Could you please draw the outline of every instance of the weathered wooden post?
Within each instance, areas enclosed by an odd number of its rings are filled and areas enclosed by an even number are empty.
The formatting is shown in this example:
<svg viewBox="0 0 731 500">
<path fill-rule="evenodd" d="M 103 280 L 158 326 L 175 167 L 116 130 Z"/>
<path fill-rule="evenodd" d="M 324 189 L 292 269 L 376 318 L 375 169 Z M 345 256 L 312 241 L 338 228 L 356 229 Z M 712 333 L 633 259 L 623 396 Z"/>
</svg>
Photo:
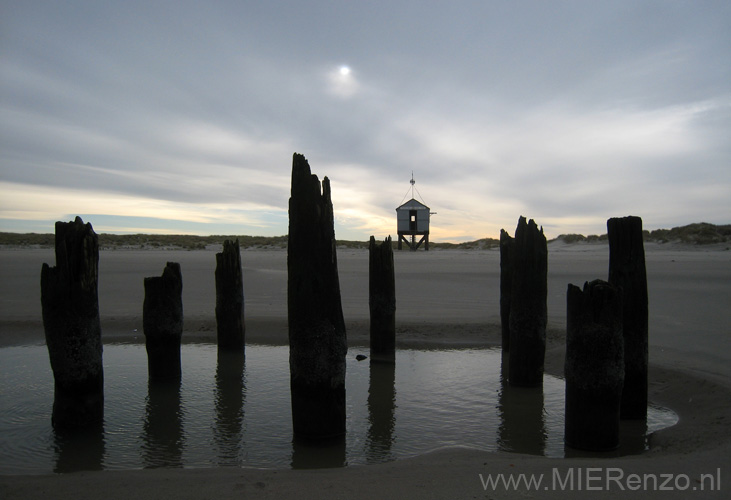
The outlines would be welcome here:
<svg viewBox="0 0 731 500">
<path fill-rule="evenodd" d="M 620 404 L 624 379 L 624 343 L 622 331 L 622 292 L 605 281 L 597 280 L 584 284 L 583 291 L 570 283 L 567 287 L 567 325 L 565 371 L 565 443 L 574 448 L 597 451 L 613 450 L 619 446 Z"/>
<path fill-rule="evenodd" d="M 43 324 L 50 361 L 54 376 L 54 400 L 52 416 L 53 427 L 57 429 L 84 428 L 102 424 L 104 411 L 102 346 L 98 299 L 98 263 L 99 259 L 98 238 L 90 223 L 84 224 L 79 216 L 72 222 L 55 222 L 55 244 L 56 266 L 52 267 L 44 263 L 41 272 L 41 297 Z"/>
<path fill-rule="evenodd" d="M 512 268 L 513 265 L 511 256 L 513 249 L 513 239 L 505 230 L 501 229 L 500 236 L 500 311 L 502 334 L 502 351 L 509 351 L 510 339 L 510 328 L 511 288 L 513 271 Z"/>
<path fill-rule="evenodd" d="M 234 242 L 225 239 L 223 246 L 223 252 L 215 254 L 217 266 L 215 271 L 217 336 L 218 348 L 225 350 L 244 350 L 245 346 L 244 297 L 242 269 L 239 243 L 238 239 Z"/>
<path fill-rule="evenodd" d="M 375 238 L 371 235 L 369 250 L 369 297 L 370 319 L 370 354 L 372 360 L 395 362 L 395 313 L 396 309 L 394 260 L 391 236 L 387 237 L 380 245 L 376 244 Z"/>
<path fill-rule="evenodd" d="M 537 386 L 542 384 L 546 341 L 547 305 L 547 243 L 542 228 L 540 230 L 532 219 L 527 224 L 525 217 L 520 216 L 513 243 L 512 262 L 513 275 L 511 285 L 510 330 L 509 383 L 513 386 Z"/>
<path fill-rule="evenodd" d="M 290 379 L 293 426 L 295 438 L 314 438 L 344 437 L 346 419 L 345 382 L 347 343 L 338 276 L 333 211 L 329 179 L 325 176 L 321 185 L 316 175 L 311 174 L 310 167 L 304 156 L 295 153 L 293 157 L 291 193 L 289 204 L 288 266 L 288 310 L 290 357 Z"/>
<path fill-rule="evenodd" d="M 634 216 L 620 218 L 611 218 L 607 221 L 609 245 L 609 271 L 608 282 L 622 290 L 625 376 L 622 400 L 621 417 L 625 419 L 643 419 L 647 417 L 648 365 L 648 294 L 641 218 Z"/>
<path fill-rule="evenodd" d="M 181 379 L 181 368 L 180 351 L 183 326 L 182 279 L 180 264 L 168 261 L 161 277 L 148 277 L 144 279 L 145 294 L 143 308 L 143 326 L 146 342 L 146 348 L 148 356 L 148 372 L 150 380 L 175 379 Z"/>
</svg>

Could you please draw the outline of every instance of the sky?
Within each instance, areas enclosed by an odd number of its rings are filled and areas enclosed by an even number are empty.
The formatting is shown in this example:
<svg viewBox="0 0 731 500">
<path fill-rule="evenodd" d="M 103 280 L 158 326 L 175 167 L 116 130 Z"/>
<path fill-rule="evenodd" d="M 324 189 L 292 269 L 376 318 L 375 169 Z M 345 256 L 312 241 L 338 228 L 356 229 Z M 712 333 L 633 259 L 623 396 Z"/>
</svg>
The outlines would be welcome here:
<svg viewBox="0 0 731 500">
<path fill-rule="evenodd" d="M 54 222 L 80 216 L 99 233 L 141 233 L 286 235 L 292 154 L 305 154 L 315 175 L 331 179 L 336 239 L 396 238 L 396 207 L 411 198 L 412 172 L 416 183 L 415 197 L 437 214 L 431 217 L 431 241 L 465 241 L 498 236 L 502 227 L 513 234 L 520 215 L 536 221 L 550 238 L 569 233 L 604 234 L 608 217 L 640 215 L 645 229 L 669 228 L 696 222 L 731 223 L 731 3 L 725 0 L 499 1 L 245 1 L 88 1 L 0 0 L 0 231 L 52 233 Z"/>
</svg>

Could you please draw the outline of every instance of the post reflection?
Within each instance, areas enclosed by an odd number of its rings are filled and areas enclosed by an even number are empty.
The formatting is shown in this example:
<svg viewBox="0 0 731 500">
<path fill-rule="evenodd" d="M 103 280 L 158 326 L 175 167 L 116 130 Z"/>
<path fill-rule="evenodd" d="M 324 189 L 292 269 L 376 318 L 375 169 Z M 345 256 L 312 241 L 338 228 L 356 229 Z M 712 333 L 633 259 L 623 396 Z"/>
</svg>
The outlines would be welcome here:
<svg viewBox="0 0 731 500">
<path fill-rule="evenodd" d="M 640 454 L 649 448 L 648 438 L 648 428 L 647 419 L 638 419 L 636 420 L 620 420 L 619 427 L 619 445 L 616 449 L 598 452 L 578 449 L 565 445 L 564 448 L 564 458 L 610 458 Z"/>
<path fill-rule="evenodd" d="M 142 460 L 144 468 L 171 467 L 183 467 L 184 433 L 183 429 L 181 395 L 181 380 L 148 381 L 148 396 L 146 401 L 145 416 L 143 427 L 143 439 Z"/>
<path fill-rule="evenodd" d="M 53 429 L 53 439 L 55 455 L 55 465 L 53 469 L 55 473 L 62 473 L 82 471 L 102 470 L 105 451 L 105 444 L 103 424 L 99 423 L 88 428 L 63 430 Z"/>
<path fill-rule="evenodd" d="M 648 423 L 647 418 L 643 419 L 631 419 L 620 420 L 619 435 L 620 445 L 617 451 L 623 455 L 639 454 L 649 448 L 648 433 Z"/>
<path fill-rule="evenodd" d="M 218 450 L 216 457 L 219 465 L 223 466 L 227 465 L 240 466 L 243 462 L 241 451 L 244 446 L 244 408 L 246 393 L 245 370 L 245 351 L 228 351 L 219 349 L 217 360 L 215 399 L 215 414 L 214 441 Z"/>
<path fill-rule="evenodd" d="M 300 438 L 294 437 L 292 443 L 292 457 L 291 468 L 297 469 L 339 468 L 347 465 L 346 458 L 346 439 L 344 435 L 337 437 L 317 440 Z"/>
<path fill-rule="evenodd" d="M 508 364 L 509 354 L 503 351 L 501 362 L 500 389 L 497 408 L 499 421 L 498 438 L 498 448 L 502 451 L 516 452 L 537 455 L 545 455 L 547 433 L 545 419 L 543 387 L 513 387 L 508 382 Z"/>
<path fill-rule="evenodd" d="M 377 463 L 394 459 L 391 449 L 394 439 L 396 399 L 395 380 L 395 362 L 383 362 L 371 360 L 370 367 L 370 380 L 367 404 L 369 425 L 366 444 L 366 462 L 371 463 Z"/>
</svg>

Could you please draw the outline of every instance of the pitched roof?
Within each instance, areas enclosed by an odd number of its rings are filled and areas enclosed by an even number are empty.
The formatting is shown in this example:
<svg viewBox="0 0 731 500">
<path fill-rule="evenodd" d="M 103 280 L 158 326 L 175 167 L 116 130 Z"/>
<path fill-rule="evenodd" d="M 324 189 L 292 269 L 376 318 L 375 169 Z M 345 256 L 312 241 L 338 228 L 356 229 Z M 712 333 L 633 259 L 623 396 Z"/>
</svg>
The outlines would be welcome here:
<svg viewBox="0 0 731 500">
<path fill-rule="evenodd" d="M 429 207 L 418 201 L 412 198 L 412 199 L 408 201 L 400 206 L 395 209 L 397 210 L 415 210 L 424 209 L 429 210 Z"/>
</svg>

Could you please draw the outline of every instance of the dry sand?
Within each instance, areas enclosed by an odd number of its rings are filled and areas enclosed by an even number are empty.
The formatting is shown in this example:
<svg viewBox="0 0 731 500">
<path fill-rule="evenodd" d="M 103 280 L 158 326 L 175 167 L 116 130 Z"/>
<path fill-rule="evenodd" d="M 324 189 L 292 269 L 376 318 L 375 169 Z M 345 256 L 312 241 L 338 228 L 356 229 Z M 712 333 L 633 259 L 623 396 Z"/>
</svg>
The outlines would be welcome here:
<svg viewBox="0 0 731 500">
<path fill-rule="evenodd" d="M 727 498 L 731 487 L 731 253 L 722 247 L 696 247 L 647 244 L 646 249 L 650 311 L 650 401 L 673 409 L 681 416 L 678 425 L 652 434 L 650 451 L 636 457 L 555 459 L 457 448 L 439 450 L 423 456 L 385 464 L 312 471 L 242 469 L 238 468 L 85 472 L 59 475 L 25 476 L 0 475 L 0 498 L 157 498 L 557 498 L 616 497 L 620 488 L 612 481 L 607 492 L 606 475 L 655 474 L 660 479 L 657 490 L 643 488 L 623 494 L 643 498 Z M 499 306 L 499 253 L 495 251 L 396 252 L 398 345 L 403 346 L 488 346 L 500 343 Z M 160 274 L 167 260 L 181 263 L 184 284 L 185 338 L 215 340 L 215 249 L 204 251 L 109 250 L 101 252 L 99 293 L 104 341 L 121 339 L 143 341 L 142 326 L 143 277 Z M 43 262 L 54 264 L 53 250 L 0 249 L 0 346 L 44 342 L 40 306 L 40 269 Z M 286 344 L 286 250 L 243 250 L 242 255 L 246 301 L 247 342 Z M 607 277 L 609 248 L 604 244 L 554 244 L 549 245 L 549 325 L 546 370 L 561 376 L 564 352 L 566 284 Z M 343 305 L 350 345 L 368 345 L 368 251 L 340 249 L 338 255 Z M 517 488 L 483 488 L 480 476 L 501 473 L 518 479 L 518 474 L 545 475 L 538 492 L 523 485 Z M 702 474 L 721 474 L 721 491 L 708 491 L 709 482 L 699 483 Z M 676 491 L 659 490 L 665 474 L 673 474 L 670 484 Z M 579 486 L 575 478 L 588 475 L 601 479 Z M 560 482 L 572 471 L 575 476 L 573 490 Z"/>
</svg>

